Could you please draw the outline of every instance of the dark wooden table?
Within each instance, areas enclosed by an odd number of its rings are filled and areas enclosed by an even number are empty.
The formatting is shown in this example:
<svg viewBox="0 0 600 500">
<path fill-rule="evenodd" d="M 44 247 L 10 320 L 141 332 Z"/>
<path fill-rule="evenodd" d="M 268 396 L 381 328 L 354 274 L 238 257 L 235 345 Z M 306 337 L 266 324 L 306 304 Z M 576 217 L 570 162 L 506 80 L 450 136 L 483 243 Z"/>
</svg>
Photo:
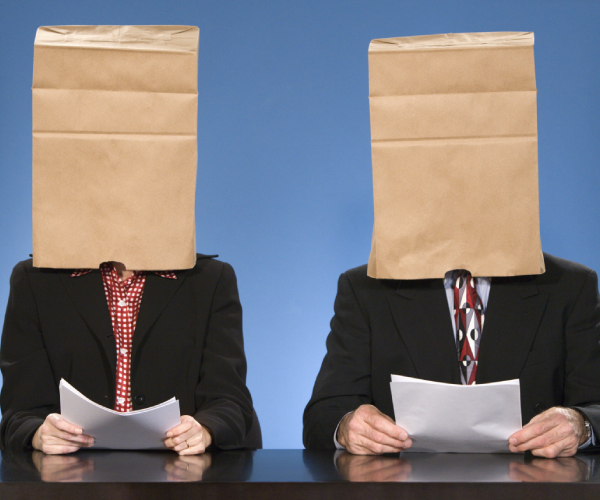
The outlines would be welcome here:
<svg viewBox="0 0 600 500">
<path fill-rule="evenodd" d="M 372 457 L 353 456 L 343 452 L 295 450 L 219 451 L 192 457 L 180 457 L 170 452 L 134 452 L 82 451 L 66 456 L 48 456 L 38 452 L 18 453 L 2 452 L 0 467 L 0 499 L 83 499 L 129 499 L 240 498 L 293 500 L 303 498 L 317 499 L 334 498 L 343 500 L 362 499 L 471 499 L 483 500 L 502 499 L 600 499 L 600 453 L 583 453 L 571 458 L 548 460 L 525 455 L 430 454 L 410 453 Z"/>
</svg>

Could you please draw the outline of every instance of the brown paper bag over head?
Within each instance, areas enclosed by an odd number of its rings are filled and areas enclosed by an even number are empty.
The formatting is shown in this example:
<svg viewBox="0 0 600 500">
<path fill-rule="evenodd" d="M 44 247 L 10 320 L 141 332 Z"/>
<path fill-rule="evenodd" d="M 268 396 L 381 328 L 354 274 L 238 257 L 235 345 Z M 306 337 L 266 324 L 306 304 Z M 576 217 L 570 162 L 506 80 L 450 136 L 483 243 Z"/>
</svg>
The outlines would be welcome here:
<svg viewBox="0 0 600 500">
<path fill-rule="evenodd" d="M 197 74 L 199 29 L 187 26 L 62 26 L 39 28 L 35 38 L 33 84 L 33 266 L 56 268 L 96 268 L 104 261 L 120 261 L 130 270 L 167 270 L 192 268 L 196 262 L 194 213 L 197 154 Z"/>
<path fill-rule="evenodd" d="M 442 278 L 451 269 L 467 269 L 475 276 L 489 277 L 540 274 L 545 271 L 539 229 L 536 93 L 532 33 L 512 33 L 506 32 L 438 35 L 372 40 L 369 49 L 369 89 L 375 218 L 368 273 L 371 277 L 389 279 L 413 279 Z"/>
</svg>

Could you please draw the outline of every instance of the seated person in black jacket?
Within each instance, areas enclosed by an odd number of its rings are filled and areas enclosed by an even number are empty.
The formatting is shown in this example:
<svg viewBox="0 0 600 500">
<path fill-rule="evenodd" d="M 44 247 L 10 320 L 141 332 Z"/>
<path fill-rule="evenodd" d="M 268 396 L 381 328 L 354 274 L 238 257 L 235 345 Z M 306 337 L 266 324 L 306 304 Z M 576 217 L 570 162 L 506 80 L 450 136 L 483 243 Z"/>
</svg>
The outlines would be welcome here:
<svg viewBox="0 0 600 500">
<path fill-rule="evenodd" d="M 246 369 L 242 332 L 242 312 L 233 268 L 208 256 L 195 254 L 195 209 L 198 31 L 197 27 L 109 27 L 39 28 L 34 46 L 33 235 L 33 261 L 20 262 L 13 271 L 0 349 L 2 375 L 0 448 L 35 448 L 48 453 L 68 453 L 94 444 L 93 438 L 61 417 L 58 385 L 63 378 L 95 403 L 121 412 L 146 408 L 175 397 L 180 401 L 181 423 L 166 434 L 163 445 L 183 455 L 202 453 L 210 446 L 225 448 L 260 445 L 260 441 L 245 442 L 254 417 L 251 398 L 245 383 Z"/>
<path fill-rule="evenodd" d="M 242 313 L 232 266 L 199 254 L 196 264 L 192 269 L 170 273 L 139 272 L 131 274 L 122 284 L 123 291 L 132 279 L 145 281 L 134 334 L 130 342 L 119 339 L 115 332 L 120 326 L 112 322 L 103 281 L 127 278 L 127 272 L 118 265 L 108 264 L 84 274 L 72 270 L 40 269 L 33 267 L 31 259 L 15 266 L 1 340 L 0 358 L 3 380 L 1 396 L 2 420 L 0 427 L 0 445 L 4 448 L 36 448 L 49 453 L 68 453 L 93 444 L 93 439 L 60 417 L 58 385 L 62 377 L 96 403 L 113 409 L 136 410 L 156 405 L 174 396 L 179 400 L 183 420 L 164 444 L 182 454 L 202 453 L 211 443 L 224 449 L 242 445 L 251 425 L 253 413 L 251 396 L 245 384 L 246 368 L 242 332 Z M 119 376 L 131 366 L 129 394 L 120 395 L 124 384 L 118 385 Z M 128 315 L 137 306 L 125 297 L 127 303 L 120 307 Z"/>
</svg>

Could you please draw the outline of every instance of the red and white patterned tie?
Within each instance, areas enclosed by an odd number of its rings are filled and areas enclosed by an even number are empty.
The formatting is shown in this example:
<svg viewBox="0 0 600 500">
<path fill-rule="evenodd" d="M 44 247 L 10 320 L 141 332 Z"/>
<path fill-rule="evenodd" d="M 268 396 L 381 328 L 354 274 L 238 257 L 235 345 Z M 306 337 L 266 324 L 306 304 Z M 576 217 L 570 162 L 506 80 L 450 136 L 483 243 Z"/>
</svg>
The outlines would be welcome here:
<svg viewBox="0 0 600 500">
<path fill-rule="evenodd" d="M 480 341 L 484 320 L 484 312 L 482 303 L 477 291 L 476 282 L 468 271 L 461 270 L 457 274 L 453 289 L 454 295 L 454 315 L 456 327 L 456 341 L 462 384 L 467 385 L 474 384 L 476 379 Z"/>
</svg>

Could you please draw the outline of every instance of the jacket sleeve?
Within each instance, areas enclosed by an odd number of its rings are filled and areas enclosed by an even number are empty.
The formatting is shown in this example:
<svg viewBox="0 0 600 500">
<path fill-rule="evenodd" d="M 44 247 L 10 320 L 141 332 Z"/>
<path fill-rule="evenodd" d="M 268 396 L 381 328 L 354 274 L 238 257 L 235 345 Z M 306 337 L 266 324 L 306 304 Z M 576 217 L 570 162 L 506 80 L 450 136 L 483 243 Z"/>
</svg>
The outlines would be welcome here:
<svg viewBox="0 0 600 500">
<path fill-rule="evenodd" d="M 598 281 L 596 273 L 590 270 L 568 317 L 565 325 L 566 351 L 565 406 L 576 408 L 586 415 L 592 426 L 596 444 L 600 444 L 599 440 L 600 434 L 600 295 L 598 291 Z"/>
<path fill-rule="evenodd" d="M 10 281 L 10 291 L 1 339 L 0 354 L 0 369 L 2 370 L 3 384 L 0 396 L 0 402 L 2 413 L 2 420 L 0 424 L 0 449 L 30 449 L 32 436 L 48 414 L 59 411 L 59 398 L 48 356 L 42 337 L 35 300 L 30 284 L 26 263 L 21 261 L 14 269 Z"/>
<path fill-rule="evenodd" d="M 242 328 L 242 309 L 239 299 L 235 274 L 231 266 L 224 263 L 215 292 L 211 309 L 207 334 L 203 350 L 203 357 L 199 382 L 196 388 L 195 395 L 197 412 L 193 417 L 212 432 L 214 445 L 220 448 L 227 449 L 241 446 L 250 428 L 253 415 L 252 399 L 246 385 L 246 364 Z"/>
<path fill-rule="evenodd" d="M 371 386 L 370 333 L 369 324 L 362 311 L 347 274 L 341 274 L 338 283 L 338 290 L 334 305 L 334 316 L 331 322 L 331 331 L 326 339 L 327 351 L 315 383 L 312 396 L 304 412 L 303 442 L 307 449 L 335 449 L 334 432 L 343 416 L 364 404 L 372 403 Z"/>
</svg>

